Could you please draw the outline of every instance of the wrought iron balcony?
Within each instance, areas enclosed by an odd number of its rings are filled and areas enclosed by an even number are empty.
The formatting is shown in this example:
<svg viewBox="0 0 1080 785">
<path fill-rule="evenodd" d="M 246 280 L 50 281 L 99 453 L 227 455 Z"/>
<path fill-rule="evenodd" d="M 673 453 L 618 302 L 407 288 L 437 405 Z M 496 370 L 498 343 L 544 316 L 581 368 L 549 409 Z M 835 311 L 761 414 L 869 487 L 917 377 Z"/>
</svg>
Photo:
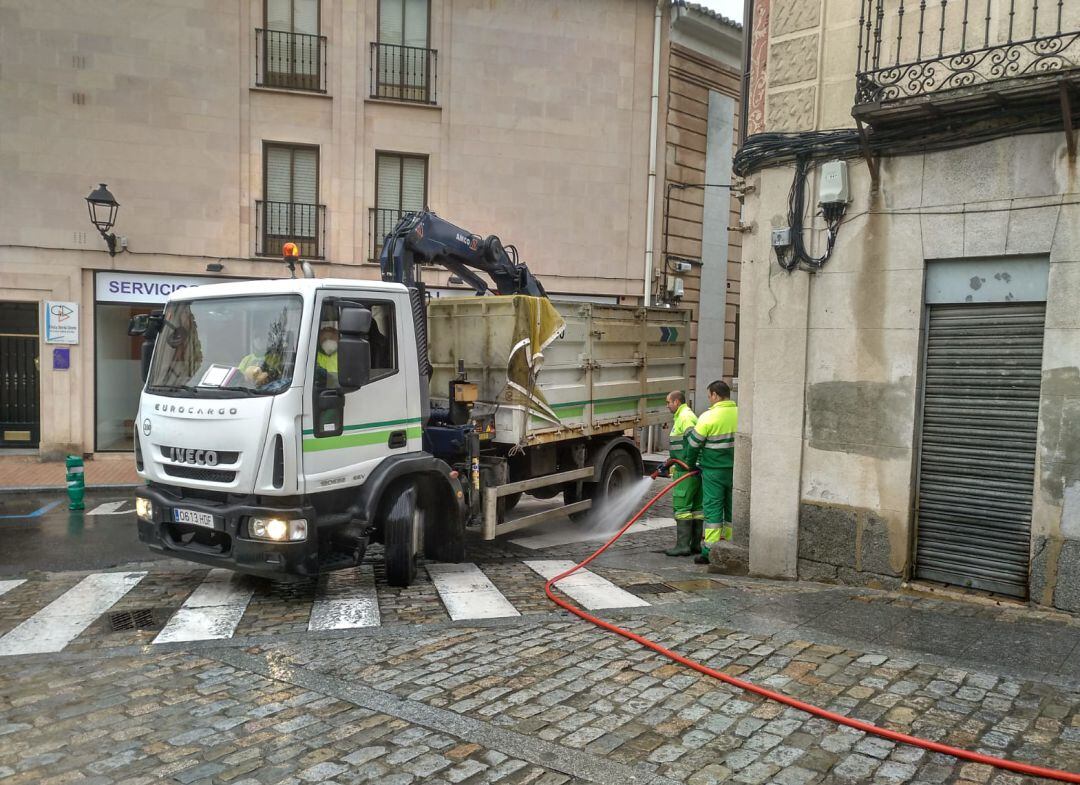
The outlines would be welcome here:
<svg viewBox="0 0 1080 785">
<path fill-rule="evenodd" d="M 287 242 L 294 242 L 300 247 L 300 258 L 318 260 L 325 258 L 325 205 L 270 201 L 256 201 L 256 255 L 280 258 L 282 246 Z"/>
<path fill-rule="evenodd" d="M 406 211 L 391 209 L 369 208 L 368 232 L 369 240 L 369 247 L 368 262 L 378 262 L 385 237 L 397 224 Z"/>
<path fill-rule="evenodd" d="M 257 86 L 287 89 L 322 93 L 326 93 L 326 64 L 327 38 L 323 36 L 256 29 Z"/>
<path fill-rule="evenodd" d="M 857 57 L 856 117 L 861 105 L 879 105 L 910 98 L 931 97 L 951 91 L 1080 70 L 1080 31 L 1072 0 L 861 0 Z"/>
<path fill-rule="evenodd" d="M 372 42 L 371 46 L 370 71 L 371 97 L 383 99 L 432 105 L 436 104 L 437 68 L 437 50 Z"/>
</svg>

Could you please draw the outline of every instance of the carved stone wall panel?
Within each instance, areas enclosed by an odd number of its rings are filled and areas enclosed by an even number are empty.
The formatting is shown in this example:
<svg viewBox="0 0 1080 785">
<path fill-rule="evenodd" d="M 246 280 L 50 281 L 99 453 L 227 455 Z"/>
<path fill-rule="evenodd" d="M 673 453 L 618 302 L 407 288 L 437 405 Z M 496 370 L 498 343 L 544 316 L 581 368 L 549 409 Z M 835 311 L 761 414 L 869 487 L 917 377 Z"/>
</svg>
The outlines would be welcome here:
<svg viewBox="0 0 1080 785">
<path fill-rule="evenodd" d="M 818 46 L 819 37 L 816 33 L 785 41 L 774 42 L 770 48 L 769 86 L 771 87 L 813 80 L 817 78 Z"/>
<path fill-rule="evenodd" d="M 820 0 L 773 0 L 771 34 L 775 36 L 779 36 L 817 27 L 820 20 Z"/>
<path fill-rule="evenodd" d="M 769 90 L 767 101 L 767 121 L 766 126 L 770 132 L 790 132 L 812 130 L 814 126 L 816 86 L 810 86 L 791 90 L 779 91 Z"/>
</svg>

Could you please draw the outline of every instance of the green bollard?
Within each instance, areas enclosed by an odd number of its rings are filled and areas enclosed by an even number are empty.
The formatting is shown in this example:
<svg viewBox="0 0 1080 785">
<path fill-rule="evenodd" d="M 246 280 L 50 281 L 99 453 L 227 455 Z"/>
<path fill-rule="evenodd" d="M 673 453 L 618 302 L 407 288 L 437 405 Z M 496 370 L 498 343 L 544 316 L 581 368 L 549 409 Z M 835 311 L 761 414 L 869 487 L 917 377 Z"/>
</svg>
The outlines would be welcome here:
<svg viewBox="0 0 1080 785">
<path fill-rule="evenodd" d="M 83 510 L 85 489 L 84 476 L 84 463 L 81 457 L 74 455 L 70 455 L 65 459 L 67 488 L 69 499 L 69 510 Z"/>
</svg>

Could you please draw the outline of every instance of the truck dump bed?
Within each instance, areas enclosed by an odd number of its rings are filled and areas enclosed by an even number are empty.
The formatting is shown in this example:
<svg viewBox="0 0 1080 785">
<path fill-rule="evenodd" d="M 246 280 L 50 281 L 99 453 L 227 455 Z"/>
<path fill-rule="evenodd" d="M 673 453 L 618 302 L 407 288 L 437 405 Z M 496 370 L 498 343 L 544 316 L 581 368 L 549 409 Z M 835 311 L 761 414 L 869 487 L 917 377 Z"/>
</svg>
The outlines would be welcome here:
<svg viewBox="0 0 1080 785">
<path fill-rule="evenodd" d="M 618 431 L 662 422 L 669 417 L 665 404 L 667 392 L 688 387 L 690 335 L 689 311 L 539 299 L 522 296 L 499 297 L 447 298 L 430 301 L 428 312 L 429 355 L 433 368 L 431 397 L 446 398 L 449 382 L 457 376 L 458 362 L 463 361 L 469 380 L 478 384 L 480 402 L 497 405 L 495 442 L 536 444 Z M 531 370 L 521 362 L 531 351 L 543 351 Z"/>
</svg>

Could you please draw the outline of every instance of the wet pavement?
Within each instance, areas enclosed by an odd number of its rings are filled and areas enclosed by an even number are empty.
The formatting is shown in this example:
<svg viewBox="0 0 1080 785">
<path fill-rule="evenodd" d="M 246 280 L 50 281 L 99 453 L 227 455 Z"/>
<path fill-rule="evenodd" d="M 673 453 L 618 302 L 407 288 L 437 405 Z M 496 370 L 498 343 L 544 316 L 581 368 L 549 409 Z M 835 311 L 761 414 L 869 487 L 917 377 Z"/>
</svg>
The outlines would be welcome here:
<svg viewBox="0 0 1080 785">
<path fill-rule="evenodd" d="M 0 657 L 0 780 L 11 784 L 78 781 L 99 785 L 308 783 L 667 783 L 1015 783 L 1036 781 L 862 735 L 715 682 L 556 610 L 542 594 L 543 579 L 525 562 L 582 558 L 597 546 L 573 541 L 532 550 L 502 538 L 490 543 L 471 540 L 467 558 L 520 616 L 452 621 L 441 592 L 424 569 L 407 590 L 386 586 L 378 548 L 344 586 L 374 604 L 374 616 L 354 629 L 312 629 L 315 605 L 328 599 L 326 579 L 285 585 L 250 578 L 232 582 L 235 621 L 223 638 L 154 643 L 163 628 L 178 616 L 224 609 L 190 600 L 213 575 L 204 567 L 168 559 L 123 567 L 145 573 L 118 602 L 90 616 L 59 652 Z M 937 740 L 1046 766 L 1080 770 L 1080 630 L 1077 619 L 1008 602 L 964 602 L 914 594 L 720 575 L 659 553 L 675 536 L 671 527 L 631 533 L 589 566 L 599 580 L 647 604 L 593 611 L 711 666 L 846 714 Z M 0 583 L 0 651 L 7 634 L 85 584 L 88 574 L 62 571 L 7 576 Z M 117 628 L 115 619 L 142 621 Z"/>
<path fill-rule="evenodd" d="M 67 494 L 0 494 L 0 535 L 3 539 L 3 547 L 0 551 L 0 577 L 40 571 L 99 570 L 134 562 L 152 561 L 160 558 L 138 541 L 132 494 L 131 490 L 88 492 L 85 498 L 85 509 L 81 511 L 68 510 Z"/>
</svg>

